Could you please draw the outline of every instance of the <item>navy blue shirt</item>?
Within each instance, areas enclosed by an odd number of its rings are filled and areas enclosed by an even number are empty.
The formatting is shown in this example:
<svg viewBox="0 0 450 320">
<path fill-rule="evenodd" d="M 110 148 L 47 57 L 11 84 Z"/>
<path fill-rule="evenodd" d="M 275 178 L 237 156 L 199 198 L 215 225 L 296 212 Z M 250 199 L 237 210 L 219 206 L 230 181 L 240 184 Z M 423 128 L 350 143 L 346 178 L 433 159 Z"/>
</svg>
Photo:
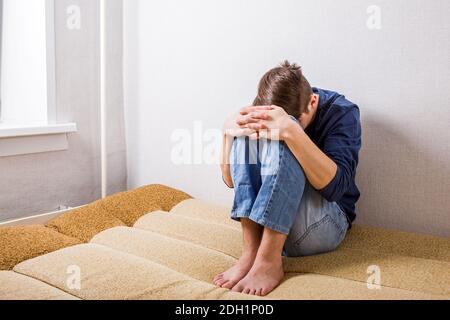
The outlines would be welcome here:
<svg viewBox="0 0 450 320">
<path fill-rule="evenodd" d="M 356 218 L 355 205 L 361 195 L 355 183 L 355 176 L 358 163 L 358 156 L 361 145 L 361 130 L 359 109 L 357 105 L 349 101 L 341 94 L 331 91 L 317 88 L 313 88 L 313 92 L 319 95 L 319 104 L 316 115 L 311 124 L 307 127 L 305 131 L 315 144 L 330 158 L 337 164 L 337 171 L 336 175 L 333 179 L 326 187 L 319 191 L 324 198 L 330 202 L 336 202 L 347 215 L 350 223 Z"/>
</svg>

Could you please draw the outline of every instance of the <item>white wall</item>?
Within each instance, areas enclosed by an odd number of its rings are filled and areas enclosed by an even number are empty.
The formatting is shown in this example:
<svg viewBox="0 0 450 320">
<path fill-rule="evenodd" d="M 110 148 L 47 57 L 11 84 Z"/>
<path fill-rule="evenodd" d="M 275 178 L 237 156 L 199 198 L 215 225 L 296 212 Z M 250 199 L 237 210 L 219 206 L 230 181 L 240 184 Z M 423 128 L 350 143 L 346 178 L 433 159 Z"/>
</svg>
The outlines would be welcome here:
<svg viewBox="0 0 450 320">
<path fill-rule="evenodd" d="M 287 0 L 212 1 L 208 0 L 166 1 L 126 0 L 125 5 L 125 91 L 129 187 L 154 182 L 165 183 L 185 190 L 196 197 L 226 204 L 232 200 L 232 192 L 223 185 L 217 165 L 176 165 L 171 162 L 172 133 L 181 127 L 193 131 L 194 121 L 201 121 L 204 128 L 220 128 L 225 116 L 253 100 L 258 80 L 264 72 L 286 58 L 301 64 L 307 77 L 313 85 L 339 91 L 360 105 L 363 124 L 363 144 L 358 180 L 362 195 L 358 208 L 358 223 L 450 236 L 450 111 L 449 106 L 450 63 L 447 55 L 450 50 L 450 2 L 446 0 L 377 0 L 309 1 Z M 375 4 L 381 8 L 381 30 L 369 30 L 367 8 Z"/>
</svg>

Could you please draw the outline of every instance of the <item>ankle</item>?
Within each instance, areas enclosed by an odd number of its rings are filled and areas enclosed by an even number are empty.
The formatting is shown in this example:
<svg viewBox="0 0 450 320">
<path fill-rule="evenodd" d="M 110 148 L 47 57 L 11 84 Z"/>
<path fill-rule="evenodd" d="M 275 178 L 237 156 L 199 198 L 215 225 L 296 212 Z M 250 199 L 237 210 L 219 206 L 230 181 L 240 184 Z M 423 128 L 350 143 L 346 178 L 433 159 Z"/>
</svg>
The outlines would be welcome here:
<svg viewBox="0 0 450 320">
<path fill-rule="evenodd" d="M 248 248 L 244 248 L 242 253 L 241 258 L 250 259 L 255 259 L 257 255 L 258 251 L 258 248 L 252 248 L 246 247 Z"/>
<path fill-rule="evenodd" d="M 282 258 L 281 254 L 273 253 L 259 253 L 259 251 L 255 259 L 255 263 L 268 264 L 280 263 L 282 262 Z"/>
</svg>

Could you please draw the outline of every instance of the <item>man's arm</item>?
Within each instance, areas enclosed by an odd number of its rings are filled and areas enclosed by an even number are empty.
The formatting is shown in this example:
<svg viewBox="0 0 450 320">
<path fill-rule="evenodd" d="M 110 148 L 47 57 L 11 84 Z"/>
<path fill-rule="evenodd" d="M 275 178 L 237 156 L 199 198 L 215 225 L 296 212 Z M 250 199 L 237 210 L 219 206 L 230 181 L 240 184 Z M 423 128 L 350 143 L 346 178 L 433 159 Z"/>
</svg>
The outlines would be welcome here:
<svg viewBox="0 0 450 320">
<path fill-rule="evenodd" d="M 244 121 L 247 123 L 254 123 L 260 120 L 252 117 L 254 116 L 246 111 L 254 109 L 251 107 L 243 107 L 239 113 L 233 115 L 226 120 L 223 126 L 222 133 L 223 131 L 223 137 L 221 153 L 220 158 L 220 164 L 222 175 L 224 182 L 228 187 L 232 188 L 234 187 L 231 175 L 230 164 L 230 155 L 235 136 L 236 137 L 245 136 L 250 136 L 255 134 L 255 130 L 248 128 L 242 127 L 238 124 Z M 270 110 L 272 107 L 259 107 L 258 110 Z"/>
<path fill-rule="evenodd" d="M 222 173 L 223 180 L 225 183 L 229 188 L 233 188 L 234 187 L 231 175 L 230 168 L 230 160 L 229 162 L 231 150 L 234 137 L 231 136 L 225 133 L 223 133 L 223 139 L 221 153 L 221 161 L 220 165 Z"/>
<path fill-rule="evenodd" d="M 270 139 L 276 138 L 284 140 L 303 168 L 308 179 L 312 186 L 319 191 L 324 198 L 331 202 L 339 200 L 346 191 L 353 180 L 358 160 L 358 154 L 361 143 L 361 133 L 359 119 L 359 111 L 356 106 L 352 111 L 343 114 L 338 125 L 332 129 L 324 144 L 324 150 L 319 149 L 298 124 L 292 120 L 282 108 L 273 106 L 271 110 L 253 111 L 253 118 L 261 119 L 255 123 L 243 123 L 240 125 L 255 130 L 259 130 L 260 137 L 266 137 Z M 272 131 L 278 132 L 278 136 L 273 136 Z"/>
<path fill-rule="evenodd" d="M 318 190 L 322 189 L 330 183 L 336 175 L 337 171 L 337 164 L 321 150 L 317 147 L 304 131 L 302 127 L 289 116 L 281 107 L 271 106 L 269 110 L 267 107 L 259 107 L 247 108 L 244 113 L 251 115 L 252 119 L 259 119 L 256 121 L 250 121 L 246 118 L 242 119 L 238 124 L 243 127 L 259 131 L 259 137 L 263 138 L 284 140 L 302 167 L 308 180 L 313 187 Z"/>
<path fill-rule="evenodd" d="M 292 124 L 288 125 L 282 136 L 283 139 L 302 167 L 309 182 L 315 189 L 320 190 L 329 185 L 336 175 L 337 171 L 337 164 L 323 152 L 318 148 L 298 124 L 291 120 Z"/>
<path fill-rule="evenodd" d="M 308 179 L 313 187 L 320 190 L 329 184 L 336 174 L 337 169 L 337 165 L 316 146 L 310 139 L 298 124 L 291 120 L 292 124 L 291 126 L 287 128 L 282 138 L 286 143 L 303 168 Z M 230 171 L 230 165 L 229 161 L 233 138 L 227 134 L 223 134 L 223 140 L 221 152 L 221 169 L 224 182 L 226 183 L 228 187 L 233 188 L 233 184 Z"/>
</svg>

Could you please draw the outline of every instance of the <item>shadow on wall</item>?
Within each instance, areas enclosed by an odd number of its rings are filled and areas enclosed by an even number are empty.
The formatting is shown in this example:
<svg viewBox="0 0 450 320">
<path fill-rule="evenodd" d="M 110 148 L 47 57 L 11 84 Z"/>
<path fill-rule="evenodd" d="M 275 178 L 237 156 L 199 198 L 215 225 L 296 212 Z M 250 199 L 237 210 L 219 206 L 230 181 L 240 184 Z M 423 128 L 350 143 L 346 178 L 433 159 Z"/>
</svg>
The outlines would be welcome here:
<svg viewBox="0 0 450 320">
<path fill-rule="evenodd" d="M 357 180 L 361 193 L 361 197 L 358 203 L 358 214 L 356 223 L 377 226 L 390 226 L 394 229 L 416 232 L 427 233 L 450 237 L 450 159 L 446 159 L 450 154 L 446 153 L 441 150 L 434 150 L 429 146 L 416 142 L 402 132 L 394 130 L 396 127 L 377 119 L 363 119 L 363 144 Z"/>
</svg>

